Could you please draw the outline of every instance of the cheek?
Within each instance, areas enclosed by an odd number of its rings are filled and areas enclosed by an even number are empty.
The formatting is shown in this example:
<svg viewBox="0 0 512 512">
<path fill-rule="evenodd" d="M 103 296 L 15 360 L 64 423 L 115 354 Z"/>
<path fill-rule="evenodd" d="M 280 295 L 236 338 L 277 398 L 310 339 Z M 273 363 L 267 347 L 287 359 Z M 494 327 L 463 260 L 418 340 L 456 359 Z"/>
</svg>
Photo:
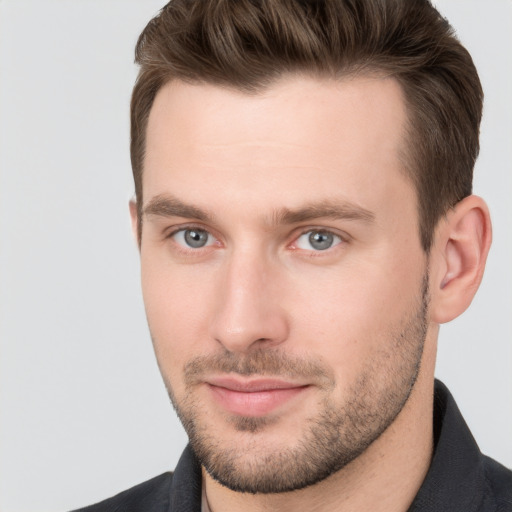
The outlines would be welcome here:
<svg viewBox="0 0 512 512">
<path fill-rule="evenodd" d="M 175 369 L 181 370 L 186 361 L 204 351 L 207 346 L 207 323 L 212 284 L 212 280 L 200 275 L 196 272 L 180 269 L 167 265 L 159 265 L 152 261 L 147 263 L 142 259 L 142 288 L 147 318 L 153 341 L 157 359 L 163 373 L 169 377 L 176 374 Z"/>
<path fill-rule="evenodd" d="M 336 372 L 343 382 L 353 381 L 370 358 L 394 342 L 394 335 L 414 308 L 420 298 L 420 285 L 419 266 L 396 260 L 396 264 L 389 264 L 386 271 L 381 263 L 350 268 L 336 269 L 312 281 L 306 275 L 302 275 L 302 284 L 295 283 L 295 294 L 293 302 L 294 338 L 304 345 L 300 348 L 305 352 L 317 351 Z M 313 288 L 311 282 L 316 283 Z"/>
</svg>

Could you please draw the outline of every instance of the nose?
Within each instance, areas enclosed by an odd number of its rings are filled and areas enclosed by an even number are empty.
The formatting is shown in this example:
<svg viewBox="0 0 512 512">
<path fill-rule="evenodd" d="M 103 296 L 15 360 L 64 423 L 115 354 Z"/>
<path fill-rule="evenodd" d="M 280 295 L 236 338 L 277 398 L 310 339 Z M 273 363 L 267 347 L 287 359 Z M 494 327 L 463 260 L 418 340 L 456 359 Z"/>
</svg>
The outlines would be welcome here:
<svg viewBox="0 0 512 512">
<path fill-rule="evenodd" d="M 211 326 L 211 336 L 229 352 L 244 353 L 259 348 L 273 347 L 282 343 L 289 337 L 289 322 L 281 301 L 282 295 L 282 272 L 264 258 L 247 254 L 238 255 L 234 254 L 225 264 L 218 274 L 216 304 Z"/>
</svg>

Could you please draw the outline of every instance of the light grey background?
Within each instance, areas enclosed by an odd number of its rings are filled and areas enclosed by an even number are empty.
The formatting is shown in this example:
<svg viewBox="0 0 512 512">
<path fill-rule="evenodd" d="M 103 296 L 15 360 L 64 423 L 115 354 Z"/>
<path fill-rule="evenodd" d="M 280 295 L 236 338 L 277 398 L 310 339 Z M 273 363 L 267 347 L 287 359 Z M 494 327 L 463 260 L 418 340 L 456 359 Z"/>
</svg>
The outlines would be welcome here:
<svg viewBox="0 0 512 512">
<path fill-rule="evenodd" d="M 154 0 L 0 0 L 0 419 L 0 509 L 4 512 L 61 511 L 91 503 L 173 468 L 187 440 L 168 402 L 152 353 L 139 290 L 138 254 L 130 233 L 127 203 L 133 192 L 128 151 L 128 104 L 135 73 L 132 50 L 139 32 L 163 2 Z M 449 385 L 483 451 L 512 467 L 512 181 L 512 1 L 446 0 L 437 2 L 475 59 L 487 95 L 482 131 L 482 148 L 476 171 L 475 192 L 487 198 L 494 220 L 495 239 L 483 285 L 468 313 L 442 329 L 437 374 Z"/>
</svg>

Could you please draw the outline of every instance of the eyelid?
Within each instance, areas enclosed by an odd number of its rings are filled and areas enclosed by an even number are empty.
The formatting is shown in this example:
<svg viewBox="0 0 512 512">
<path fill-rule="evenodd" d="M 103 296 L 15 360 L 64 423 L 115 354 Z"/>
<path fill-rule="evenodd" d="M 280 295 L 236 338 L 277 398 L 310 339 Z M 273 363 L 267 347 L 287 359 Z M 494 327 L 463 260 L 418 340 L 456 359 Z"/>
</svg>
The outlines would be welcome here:
<svg viewBox="0 0 512 512">
<path fill-rule="evenodd" d="M 328 252 L 336 248 L 337 246 L 348 243 L 350 240 L 350 236 L 333 228 L 317 226 L 307 226 L 300 229 L 293 237 L 292 241 L 289 245 L 292 249 L 306 251 L 319 254 Z M 340 240 L 340 242 L 336 243 L 331 247 L 324 250 L 316 250 L 313 248 L 309 249 L 303 249 L 296 246 L 298 239 L 302 236 L 312 232 L 324 233 L 332 235 Z"/>
<path fill-rule="evenodd" d="M 348 244 L 352 238 L 346 233 L 333 228 L 324 226 L 305 226 L 296 229 L 291 238 L 293 239 L 286 245 L 290 248 L 297 250 L 308 251 L 314 253 L 325 253 L 330 251 L 340 245 Z M 185 251 L 189 250 L 193 252 L 197 252 L 201 249 L 211 248 L 214 245 L 222 246 L 223 244 L 219 236 L 212 229 L 197 222 L 184 223 L 172 226 L 164 230 L 164 239 L 172 239 L 177 233 L 194 229 L 206 232 L 214 239 L 213 242 L 200 248 L 195 249 L 191 247 L 188 248 L 180 244 L 175 243 Z M 298 239 L 302 236 L 311 232 L 328 233 L 341 240 L 331 247 L 322 251 L 313 249 L 308 250 L 299 248 L 295 246 Z"/>
<path fill-rule="evenodd" d="M 185 251 L 196 252 L 210 248 L 216 244 L 220 245 L 219 237 L 209 228 L 205 227 L 198 223 L 183 223 L 185 224 L 176 225 L 169 228 L 165 232 L 165 239 L 174 239 L 174 243 L 178 246 L 180 250 Z M 179 233 L 184 232 L 190 230 L 195 230 L 205 232 L 214 240 L 201 247 L 195 248 L 177 242 L 174 237 Z"/>
<path fill-rule="evenodd" d="M 170 238 L 177 233 L 181 231 L 194 230 L 194 229 L 207 232 L 211 235 L 217 238 L 210 228 L 204 226 L 199 223 L 191 222 L 186 222 L 184 223 L 178 224 L 165 228 L 164 232 L 165 238 Z"/>
</svg>

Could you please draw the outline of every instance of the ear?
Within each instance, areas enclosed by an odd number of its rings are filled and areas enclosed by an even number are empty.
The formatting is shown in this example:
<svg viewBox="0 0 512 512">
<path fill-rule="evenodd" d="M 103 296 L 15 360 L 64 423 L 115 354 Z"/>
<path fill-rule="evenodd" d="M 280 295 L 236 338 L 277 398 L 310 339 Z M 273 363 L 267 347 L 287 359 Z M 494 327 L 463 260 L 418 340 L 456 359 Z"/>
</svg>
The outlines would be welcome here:
<svg viewBox="0 0 512 512">
<path fill-rule="evenodd" d="M 129 206 L 131 221 L 131 225 L 132 233 L 140 249 L 139 221 L 138 218 L 138 210 L 136 201 L 133 199 L 129 201 Z"/>
<path fill-rule="evenodd" d="M 486 261 L 492 238 L 492 232 L 489 212 L 486 204 L 480 197 L 472 195 L 467 197 L 458 203 L 440 222 L 436 230 L 434 244 L 431 253 L 431 299 L 430 308 L 431 320 L 437 323 L 444 323 L 452 320 L 464 312 L 469 306 L 482 280 Z"/>
</svg>

